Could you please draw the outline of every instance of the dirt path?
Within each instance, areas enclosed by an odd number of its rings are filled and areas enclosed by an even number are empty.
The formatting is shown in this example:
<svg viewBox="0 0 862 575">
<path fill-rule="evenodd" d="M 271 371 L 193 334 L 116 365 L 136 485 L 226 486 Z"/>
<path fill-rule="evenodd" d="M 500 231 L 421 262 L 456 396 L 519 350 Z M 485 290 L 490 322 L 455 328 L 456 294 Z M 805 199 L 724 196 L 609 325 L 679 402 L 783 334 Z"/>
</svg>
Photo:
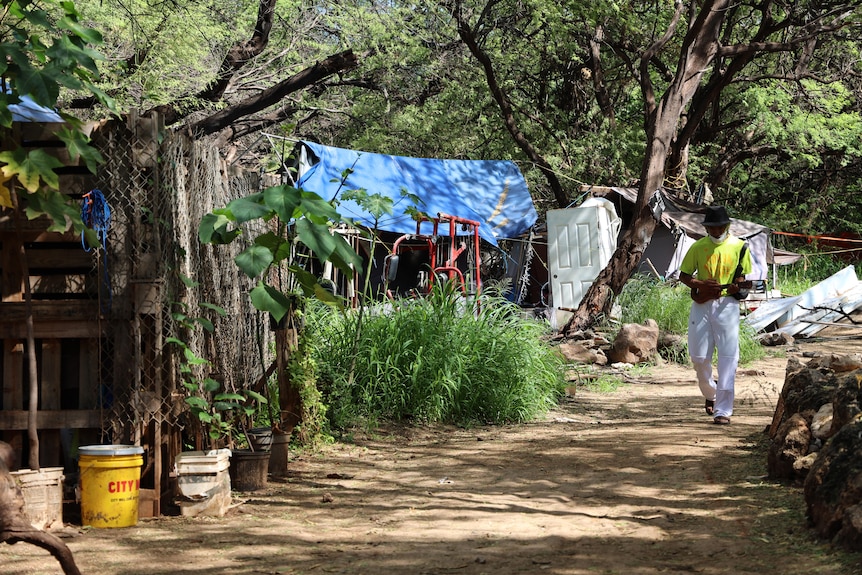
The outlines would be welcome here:
<svg viewBox="0 0 862 575">
<path fill-rule="evenodd" d="M 542 421 L 525 425 L 474 429 L 416 428 L 355 438 L 353 444 L 337 444 L 292 462 L 292 477 L 241 499 L 225 518 L 163 517 L 120 530 L 75 530 L 67 540 L 84 575 L 239 574 L 299 574 L 510 575 L 530 573 L 647 575 L 689 573 L 713 574 L 860 575 L 859 557 L 838 553 L 811 538 L 805 526 L 802 491 L 765 480 L 765 454 L 758 442 L 769 422 L 784 376 L 786 357 L 775 357 L 740 371 L 736 414 L 730 427 L 712 425 L 705 413 L 690 371 L 677 366 L 654 367 L 649 376 L 612 394 L 579 393 Z M 57 563 L 42 550 L 20 545 L 0 545 L 0 570 L 7 575 L 52 575 L 60 573 Z M 831 348 L 827 345 L 803 344 L 787 356 Z M 846 352 L 846 341 L 831 347 Z"/>
</svg>

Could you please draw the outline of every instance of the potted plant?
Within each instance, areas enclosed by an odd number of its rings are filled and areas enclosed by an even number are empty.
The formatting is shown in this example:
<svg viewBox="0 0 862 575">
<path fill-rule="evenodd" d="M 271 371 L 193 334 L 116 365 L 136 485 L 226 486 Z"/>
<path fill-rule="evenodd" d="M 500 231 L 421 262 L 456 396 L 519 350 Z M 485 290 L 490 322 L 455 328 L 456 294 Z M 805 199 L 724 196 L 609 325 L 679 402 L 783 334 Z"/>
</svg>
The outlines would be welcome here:
<svg viewBox="0 0 862 575">
<path fill-rule="evenodd" d="M 210 373 L 211 365 L 207 359 L 200 357 L 183 339 L 172 337 L 166 340 L 179 348 L 182 354 L 178 367 L 189 417 L 195 432 L 195 450 L 179 454 L 177 462 L 178 482 L 181 494 L 194 501 L 195 515 L 201 499 L 211 498 L 217 502 L 202 512 L 209 513 L 214 506 L 216 515 L 221 515 L 225 506 L 222 502 L 226 497 L 228 502 L 231 487 L 245 491 L 258 489 L 266 484 L 266 471 L 268 467 L 268 451 L 255 450 L 248 442 L 246 433 L 263 405 L 267 405 L 267 398 L 251 389 L 228 389 L 216 374 Z M 201 328 L 207 331 L 213 331 L 213 324 L 205 318 L 188 316 L 181 305 L 172 315 L 179 328 L 190 330 Z M 210 304 L 200 304 L 222 315 L 224 310 Z"/>
</svg>

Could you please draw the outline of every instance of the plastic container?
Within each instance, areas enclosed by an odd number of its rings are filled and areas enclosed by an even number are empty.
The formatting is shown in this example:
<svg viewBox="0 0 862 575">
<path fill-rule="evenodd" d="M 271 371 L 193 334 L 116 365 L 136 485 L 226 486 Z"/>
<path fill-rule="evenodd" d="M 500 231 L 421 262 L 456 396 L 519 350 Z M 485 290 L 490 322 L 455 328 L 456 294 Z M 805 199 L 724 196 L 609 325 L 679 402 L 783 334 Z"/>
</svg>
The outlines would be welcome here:
<svg viewBox="0 0 862 575">
<path fill-rule="evenodd" d="M 50 468 L 43 468 L 37 471 L 28 469 L 12 472 L 10 474 L 21 490 L 24 498 L 24 511 L 27 518 L 36 529 L 44 530 L 63 527 L 63 486 L 64 476 L 62 467 L 54 467 Z"/>
<path fill-rule="evenodd" d="M 79 458 L 82 525 L 100 528 L 117 528 L 137 525 L 140 493 L 140 474 L 143 461 L 143 448 L 139 446 L 123 445 L 92 445 L 79 447 Z"/>
<path fill-rule="evenodd" d="M 209 493 L 219 488 L 223 482 L 230 466 L 231 451 L 227 449 L 219 449 L 219 450 L 183 452 L 177 455 L 176 464 L 178 488 L 181 495 L 188 498 L 204 497 Z"/>
</svg>

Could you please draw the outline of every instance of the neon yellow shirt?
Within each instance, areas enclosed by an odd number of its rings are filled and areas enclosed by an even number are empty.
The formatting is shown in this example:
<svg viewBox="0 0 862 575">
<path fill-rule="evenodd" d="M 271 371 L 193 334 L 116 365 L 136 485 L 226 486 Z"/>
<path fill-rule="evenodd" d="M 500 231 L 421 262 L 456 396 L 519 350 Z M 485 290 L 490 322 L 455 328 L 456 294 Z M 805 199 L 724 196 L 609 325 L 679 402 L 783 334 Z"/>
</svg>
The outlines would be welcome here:
<svg viewBox="0 0 862 575">
<path fill-rule="evenodd" d="M 680 267 L 681 272 L 692 276 L 696 275 L 698 279 L 703 280 L 715 279 L 719 284 L 732 284 L 734 273 L 739 263 L 739 253 L 745 241 L 730 235 L 722 244 L 716 244 L 707 236 L 696 241 L 689 249 L 685 255 Z M 742 274 L 751 274 L 752 267 L 750 250 L 747 250 L 742 260 Z"/>
</svg>

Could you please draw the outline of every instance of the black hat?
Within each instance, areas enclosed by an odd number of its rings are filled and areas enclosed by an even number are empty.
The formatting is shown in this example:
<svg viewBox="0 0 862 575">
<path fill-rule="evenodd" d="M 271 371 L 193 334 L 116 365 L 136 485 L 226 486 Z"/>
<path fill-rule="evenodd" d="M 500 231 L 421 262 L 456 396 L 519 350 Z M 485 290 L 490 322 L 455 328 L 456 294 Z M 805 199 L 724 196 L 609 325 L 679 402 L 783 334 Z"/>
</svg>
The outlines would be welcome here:
<svg viewBox="0 0 862 575">
<path fill-rule="evenodd" d="M 722 226 L 730 223 L 730 219 L 724 206 L 707 206 L 705 216 L 703 222 L 703 226 Z"/>
</svg>

